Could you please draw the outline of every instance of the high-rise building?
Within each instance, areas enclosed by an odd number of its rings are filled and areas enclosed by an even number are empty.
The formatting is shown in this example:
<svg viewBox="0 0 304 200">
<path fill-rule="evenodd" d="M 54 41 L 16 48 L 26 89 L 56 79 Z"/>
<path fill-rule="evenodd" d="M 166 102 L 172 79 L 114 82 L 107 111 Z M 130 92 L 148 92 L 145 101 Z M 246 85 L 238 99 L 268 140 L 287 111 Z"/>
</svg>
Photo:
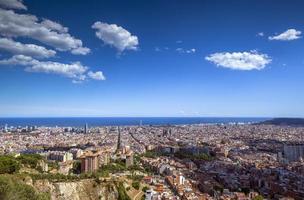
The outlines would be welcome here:
<svg viewBox="0 0 304 200">
<path fill-rule="evenodd" d="M 130 167 L 130 166 L 134 165 L 133 153 L 130 153 L 126 155 L 126 167 Z"/>
<path fill-rule="evenodd" d="M 58 151 L 52 151 L 48 152 L 48 157 L 47 155 L 48 160 L 55 160 L 60 162 L 64 162 L 68 161 L 73 160 L 73 154 L 69 153 L 70 152 Z"/>
<path fill-rule="evenodd" d="M 284 159 L 285 159 L 289 162 L 299 161 L 303 159 L 304 157 L 304 144 L 284 144 L 283 151 L 283 155 Z"/>
<path fill-rule="evenodd" d="M 7 132 L 8 130 L 8 125 L 6 123 L 4 127 L 4 132 Z"/>
<path fill-rule="evenodd" d="M 97 170 L 98 170 L 99 166 L 98 158 L 100 153 L 96 152 L 95 153 L 90 151 L 85 153 L 81 156 L 80 155 L 81 165 L 81 172 L 84 173 L 93 172 Z"/>
<path fill-rule="evenodd" d="M 84 128 L 84 132 L 85 134 L 89 133 L 89 129 L 88 131 L 89 127 L 88 129 L 88 124 L 86 123 Z"/>
</svg>

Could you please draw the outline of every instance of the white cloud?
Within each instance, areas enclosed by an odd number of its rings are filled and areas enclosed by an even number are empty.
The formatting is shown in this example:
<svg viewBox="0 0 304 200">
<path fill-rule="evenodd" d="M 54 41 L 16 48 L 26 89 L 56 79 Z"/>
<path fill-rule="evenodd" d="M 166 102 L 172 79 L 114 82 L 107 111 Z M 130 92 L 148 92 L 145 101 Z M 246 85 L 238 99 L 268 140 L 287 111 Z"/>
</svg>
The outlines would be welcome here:
<svg viewBox="0 0 304 200">
<path fill-rule="evenodd" d="M 96 34 L 96 36 L 100 39 L 106 44 L 115 47 L 119 52 L 123 52 L 125 50 L 137 50 L 139 42 L 138 41 L 138 37 L 133 35 L 128 31 L 122 27 L 115 24 L 109 24 L 101 22 L 97 21 L 99 22 L 95 22 L 92 26 L 93 29 L 97 29 Z"/>
<path fill-rule="evenodd" d="M 61 51 L 65 51 L 77 49 L 82 48 L 82 41 L 73 37 L 68 33 L 66 33 L 67 29 L 58 23 L 47 20 L 40 22 L 36 16 L 28 14 L 18 14 L 11 10 L 6 10 L 0 9 L 0 35 L 7 37 L 26 37 L 34 39 L 53 47 Z"/>
<path fill-rule="evenodd" d="M 6 59 L 0 60 L 0 65 L 20 65 L 25 66 L 37 64 L 40 61 L 33 59 L 33 58 L 29 56 L 19 55 L 14 55 L 14 56 L 8 59 Z"/>
<path fill-rule="evenodd" d="M 196 49 L 195 48 L 189 49 L 177 48 L 176 51 L 180 53 L 185 53 L 189 54 L 197 52 L 196 51 Z"/>
<path fill-rule="evenodd" d="M 48 29 L 57 31 L 61 33 L 66 33 L 68 32 L 68 28 L 63 26 L 60 24 L 56 22 L 52 21 L 48 19 L 42 19 L 44 20 L 40 23 L 45 27 L 48 28 Z"/>
<path fill-rule="evenodd" d="M 156 47 L 153 49 L 157 52 L 167 51 L 171 49 L 168 47 Z"/>
<path fill-rule="evenodd" d="M 88 67 L 84 66 L 79 62 L 68 64 L 61 63 L 48 61 L 49 62 L 38 62 L 35 64 L 26 68 L 26 71 L 32 72 L 36 72 L 49 73 L 61 75 L 78 80 L 83 80 L 85 79 L 84 74 L 87 71 Z"/>
<path fill-rule="evenodd" d="M 20 9 L 27 10 L 27 7 L 23 4 L 22 0 L 0 0 L 0 7 L 1 7 L 9 9 Z"/>
<path fill-rule="evenodd" d="M 90 53 L 90 49 L 85 47 L 80 47 L 78 48 L 74 49 L 70 52 L 73 54 L 78 55 L 85 55 L 89 53 Z"/>
<path fill-rule="evenodd" d="M 45 47 L 40 46 L 33 44 L 23 44 L 19 42 L 17 42 L 11 39 L 4 38 L 0 38 L 0 50 L 6 51 L 11 53 L 14 54 L 26 55 L 29 56 L 41 58 L 46 58 L 54 56 L 56 53 L 55 51 L 46 49 Z"/>
<path fill-rule="evenodd" d="M 95 72 L 89 71 L 88 74 L 89 77 L 95 80 L 105 80 L 106 79 L 104 75 L 103 76 L 103 72 L 99 71 Z"/>
<path fill-rule="evenodd" d="M 301 38 L 301 31 L 297 31 L 296 29 L 288 29 L 288 30 L 278 35 L 273 36 L 269 36 L 268 39 L 271 40 L 277 40 L 286 41 L 295 40 Z"/>
<path fill-rule="evenodd" d="M 264 33 L 262 32 L 260 32 L 256 35 L 262 37 L 264 36 Z"/>
<path fill-rule="evenodd" d="M 266 65 L 270 63 L 271 62 L 271 58 L 266 54 L 259 54 L 259 53 L 255 51 L 250 51 L 252 52 L 233 52 L 231 53 L 227 52 L 215 53 L 205 57 L 205 59 L 219 66 L 236 70 L 254 70 L 252 69 L 260 70 L 266 67 Z"/>
<path fill-rule="evenodd" d="M 78 82 L 84 81 L 87 77 L 87 75 L 86 74 L 89 68 L 88 67 L 83 65 L 79 62 L 76 62 L 69 64 L 62 63 L 49 61 L 44 62 L 36 60 L 29 56 L 20 55 L 16 55 L 8 59 L 0 60 L 0 65 L 17 65 L 26 66 L 25 70 L 28 72 L 37 72 L 51 74 L 56 74 L 71 78 L 75 81 Z M 104 78 L 102 71 L 95 72 L 89 71 L 88 76 L 93 79 L 96 80 L 105 80 L 105 76 Z"/>
</svg>

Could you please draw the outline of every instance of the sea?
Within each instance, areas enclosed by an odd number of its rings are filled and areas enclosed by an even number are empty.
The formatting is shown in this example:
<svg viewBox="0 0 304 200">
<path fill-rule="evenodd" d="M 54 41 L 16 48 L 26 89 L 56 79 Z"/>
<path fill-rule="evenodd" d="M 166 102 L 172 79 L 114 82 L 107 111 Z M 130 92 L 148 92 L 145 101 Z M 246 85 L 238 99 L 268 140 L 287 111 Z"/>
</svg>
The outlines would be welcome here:
<svg viewBox="0 0 304 200">
<path fill-rule="evenodd" d="M 63 127 L 82 127 L 87 123 L 90 127 L 99 126 L 112 126 L 135 125 L 176 125 L 199 124 L 217 124 L 240 123 L 255 123 L 264 121 L 270 118 L 265 118 L 233 117 L 49 117 L 31 118 L 27 117 L 25 118 L 0 118 L 0 127 L 5 125 L 17 127 L 18 126 L 37 126 L 56 127 L 54 126 Z"/>
</svg>

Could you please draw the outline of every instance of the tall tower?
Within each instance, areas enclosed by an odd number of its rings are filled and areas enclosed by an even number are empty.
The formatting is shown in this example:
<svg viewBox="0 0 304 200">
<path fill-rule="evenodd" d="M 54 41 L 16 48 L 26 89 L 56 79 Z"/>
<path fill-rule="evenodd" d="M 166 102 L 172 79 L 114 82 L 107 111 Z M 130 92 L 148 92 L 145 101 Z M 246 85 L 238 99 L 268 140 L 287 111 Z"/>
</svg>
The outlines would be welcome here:
<svg viewBox="0 0 304 200">
<path fill-rule="evenodd" d="M 4 127 L 4 132 L 7 132 L 8 130 L 8 125 L 6 123 Z"/>
<path fill-rule="evenodd" d="M 86 123 L 84 128 L 84 132 L 86 135 L 89 131 L 88 128 L 88 124 Z"/>
<path fill-rule="evenodd" d="M 117 146 L 116 152 L 119 152 L 117 151 L 121 150 L 121 135 L 120 128 L 118 125 L 117 130 L 118 128 L 118 133 Z"/>
</svg>

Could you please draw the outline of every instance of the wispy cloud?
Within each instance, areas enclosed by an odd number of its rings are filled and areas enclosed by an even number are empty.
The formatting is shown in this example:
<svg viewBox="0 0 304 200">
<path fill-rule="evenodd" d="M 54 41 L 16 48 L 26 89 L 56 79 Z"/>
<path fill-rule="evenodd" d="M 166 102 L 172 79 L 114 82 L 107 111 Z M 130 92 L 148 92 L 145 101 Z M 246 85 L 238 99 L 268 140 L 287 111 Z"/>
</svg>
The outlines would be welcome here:
<svg viewBox="0 0 304 200">
<path fill-rule="evenodd" d="M 33 44 L 23 44 L 19 42 L 17 42 L 11 39 L 4 38 L 0 38 L 0 50 L 9 52 L 13 54 L 18 54 L 36 57 L 41 58 L 46 58 L 50 57 L 55 56 L 56 52 L 57 51 L 51 50 L 49 50 L 44 47 Z"/>
<path fill-rule="evenodd" d="M 79 82 L 83 81 L 88 77 L 95 80 L 105 80 L 105 76 L 104 78 L 102 71 L 93 72 L 91 71 L 87 72 L 89 68 L 88 67 L 83 65 L 79 62 L 70 63 L 70 64 L 56 62 L 48 61 L 39 61 L 29 56 L 20 55 L 16 55 L 8 59 L 6 59 L 0 60 L 0 65 L 6 65 L 10 66 L 14 65 L 19 66 L 26 66 L 25 71 L 30 72 L 35 72 L 51 74 L 56 74 L 64 76 L 73 79 L 73 81 L 77 81 Z"/>
<path fill-rule="evenodd" d="M 191 54 L 196 52 L 196 49 L 195 48 L 187 49 L 181 48 L 177 48 L 176 51 L 180 53 L 182 53 Z"/>
<path fill-rule="evenodd" d="M 264 32 L 261 32 L 257 33 L 257 36 L 262 37 L 264 36 Z"/>
</svg>

